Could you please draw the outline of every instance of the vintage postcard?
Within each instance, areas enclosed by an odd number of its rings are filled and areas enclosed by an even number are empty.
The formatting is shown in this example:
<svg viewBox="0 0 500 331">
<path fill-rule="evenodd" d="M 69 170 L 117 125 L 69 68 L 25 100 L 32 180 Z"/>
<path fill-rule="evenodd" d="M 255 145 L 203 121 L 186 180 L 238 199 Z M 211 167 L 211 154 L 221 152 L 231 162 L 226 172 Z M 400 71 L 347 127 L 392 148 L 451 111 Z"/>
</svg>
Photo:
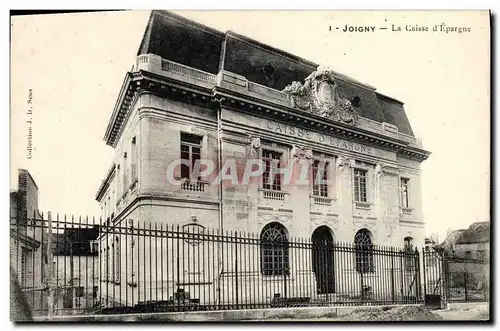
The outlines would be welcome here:
<svg viewBox="0 0 500 331">
<path fill-rule="evenodd" d="M 119 322 L 232 321 L 357 321 L 370 322 L 411 321 L 490 320 L 490 11 L 200 11 L 136 10 L 11 16 L 11 140 L 10 233 L 11 317 L 13 321 Z"/>
</svg>

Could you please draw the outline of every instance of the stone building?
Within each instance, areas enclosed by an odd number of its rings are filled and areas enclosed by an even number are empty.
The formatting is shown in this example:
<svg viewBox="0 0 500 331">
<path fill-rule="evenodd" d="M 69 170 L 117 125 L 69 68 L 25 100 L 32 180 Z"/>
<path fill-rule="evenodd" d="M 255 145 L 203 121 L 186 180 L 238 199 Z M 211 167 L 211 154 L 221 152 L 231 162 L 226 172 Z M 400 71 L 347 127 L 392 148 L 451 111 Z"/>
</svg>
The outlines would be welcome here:
<svg viewBox="0 0 500 331">
<path fill-rule="evenodd" d="M 87 311 L 91 311 L 98 306 L 99 298 L 99 279 L 100 263 L 98 257 L 98 243 L 93 241 L 97 239 L 99 232 L 98 225 L 91 228 L 79 228 L 67 229 L 61 233 L 52 233 L 52 273 L 51 277 L 54 285 L 54 302 L 53 304 L 54 314 L 65 315 L 80 314 Z"/>
<path fill-rule="evenodd" d="M 43 257 L 43 231 L 41 227 L 34 226 L 34 220 L 40 220 L 41 216 L 38 207 L 38 187 L 31 174 L 26 169 L 18 169 L 18 181 L 17 190 L 10 191 L 10 267 L 12 272 L 16 275 L 19 286 L 26 298 L 31 310 L 35 313 L 34 311 L 42 309 L 47 303 L 47 294 L 43 291 L 44 287 L 43 280 L 44 270 L 42 261 Z"/>
<path fill-rule="evenodd" d="M 450 255 L 462 258 L 485 260 L 489 260 L 490 250 L 490 222 L 475 222 L 470 225 L 469 228 L 456 230 L 450 234 L 442 244 Z"/>
<path fill-rule="evenodd" d="M 401 101 L 382 94 L 373 87 L 334 71 L 320 68 L 317 64 L 230 31 L 224 33 L 164 11 L 153 11 L 138 51 L 136 65 L 126 74 L 104 137 L 106 144 L 116 149 L 114 160 L 95 198 L 100 204 L 105 226 L 146 226 L 152 222 L 195 228 L 206 228 L 254 233 L 263 237 L 270 235 L 348 242 L 361 241 L 379 245 L 424 245 L 424 223 L 422 212 L 420 165 L 429 155 L 415 136 Z M 127 278 L 140 271 L 124 266 L 126 247 L 130 253 L 142 247 L 140 242 L 124 242 L 124 238 L 105 236 L 101 248 L 116 271 L 111 278 L 113 285 L 140 291 L 141 285 Z M 236 181 L 226 178 L 219 183 L 217 175 L 238 174 Z M 248 175 L 254 164 L 261 172 L 259 176 Z M 197 161 L 205 165 L 198 174 Z M 278 169 L 293 169 L 287 173 Z M 158 283 L 146 285 L 158 288 Z M 162 284 L 171 285 L 165 278 Z M 339 269 L 352 267 L 352 263 Z"/>
</svg>

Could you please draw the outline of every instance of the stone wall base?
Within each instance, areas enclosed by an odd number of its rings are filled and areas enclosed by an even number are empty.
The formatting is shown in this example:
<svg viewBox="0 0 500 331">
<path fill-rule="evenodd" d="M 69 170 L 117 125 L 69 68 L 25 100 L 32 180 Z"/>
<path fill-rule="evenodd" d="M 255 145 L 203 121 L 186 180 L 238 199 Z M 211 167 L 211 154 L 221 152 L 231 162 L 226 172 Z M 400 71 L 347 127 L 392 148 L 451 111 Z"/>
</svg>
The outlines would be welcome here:
<svg viewBox="0 0 500 331">
<path fill-rule="evenodd" d="M 186 312 L 153 313 L 137 314 L 96 315 L 80 316 L 57 316 L 53 317 L 52 322 L 194 322 L 217 321 L 260 320 L 265 320 L 285 318 L 302 319 L 306 319 L 328 317 L 332 318 L 345 315 L 360 306 L 338 306 L 336 307 L 306 307 L 284 308 L 260 309 L 251 309 L 220 311 Z M 49 321 L 47 317 L 38 317 L 35 321 L 45 322 Z M 386 306 L 369 306 L 372 307 L 388 307 Z M 419 305 L 410 305 L 413 306 L 421 306 Z"/>
</svg>

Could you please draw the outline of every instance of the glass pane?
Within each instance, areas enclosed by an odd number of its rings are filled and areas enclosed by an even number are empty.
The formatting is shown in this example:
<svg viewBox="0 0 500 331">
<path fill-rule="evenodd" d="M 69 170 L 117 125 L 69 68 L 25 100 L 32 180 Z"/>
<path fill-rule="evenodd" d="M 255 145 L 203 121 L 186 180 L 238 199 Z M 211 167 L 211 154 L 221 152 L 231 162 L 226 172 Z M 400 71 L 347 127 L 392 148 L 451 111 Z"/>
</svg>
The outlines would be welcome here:
<svg viewBox="0 0 500 331">
<path fill-rule="evenodd" d="M 181 164 L 181 178 L 189 178 L 190 176 L 190 171 L 188 166 L 184 164 Z"/>
<path fill-rule="evenodd" d="M 193 144 L 201 144 L 202 138 L 203 137 L 187 133 L 181 132 L 181 141 Z"/>
</svg>

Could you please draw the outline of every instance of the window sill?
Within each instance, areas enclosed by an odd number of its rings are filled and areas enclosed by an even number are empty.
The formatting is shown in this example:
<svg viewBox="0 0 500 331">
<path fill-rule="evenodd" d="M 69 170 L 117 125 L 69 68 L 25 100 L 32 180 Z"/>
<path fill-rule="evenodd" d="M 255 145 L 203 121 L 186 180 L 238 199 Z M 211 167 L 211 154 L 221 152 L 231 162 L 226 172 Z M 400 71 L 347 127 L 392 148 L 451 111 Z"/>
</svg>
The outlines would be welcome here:
<svg viewBox="0 0 500 331">
<path fill-rule="evenodd" d="M 193 180 L 188 178 L 176 178 L 176 180 L 180 181 L 180 186 L 179 184 L 180 189 L 182 192 L 186 192 L 203 193 L 207 191 L 207 187 L 210 183 L 208 181 L 200 180 L 202 179 L 197 180 Z"/>
<path fill-rule="evenodd" d="M 286 201 L 286 196 L 291 194 L 289 193 L 284 191 L 260 188 L 258 190 L 260 193 L 261 199 L 265 200 L 266 201 L 281 201 L 282 203 Z"/>
<path fill-rule="evenodd" d="M 362 272 L 356 271 L 352 271 L 353 274 L 356 274 L 360 276 L 367 277 L 376 277 L 380 276 L 380 273 L 376 271 Z"/>
<path fill-rule="evenodd" d="M 367 210 L 371 209 L 372 203 L 369 202 L 355 201 L 355 207 L 358 209 L 363 209 Z"/>
<path fill-rule="evenodd" d="M 414 209 L 415 208 L 401 207 L 402 213 L 407 215 L 411 215 Z"/>
<path fill-rule="evenodd" d="M 331 197 L 318 195 L 310 194 L 310 198 L 316 198 L 327 199 L 335 201 L 338 200 L 334 197 Z"/>
<path fill-rule="evenodd" d="M 275 282 L 283 282 L 285 279 L 286 276 L 286 280 L 290 280 L 293 281 L 294 279 L 292 276 L 288 275 L 284 276 L 286 275 L 273 276 L 263 275 L 261 273 L 262 281 Z"/>
<path fill-rule="evenodd" d="M 282 190 L 278 190 L 268 189 L 260 187 L 259 186 L 258 191 L 267 192 L 281 193 L 282 194 L 290 195 L 290 193 L 286 191 Z"/>
<path fill-rule="evenodd" d="M 337 201 L 337 199 L 336 198 L 321 196 L 314 195 L 310 195 L 310 198 L 313 205 L 318 206 L 324 206 L 331 207 L 333 202 Z"/>
</svg>

